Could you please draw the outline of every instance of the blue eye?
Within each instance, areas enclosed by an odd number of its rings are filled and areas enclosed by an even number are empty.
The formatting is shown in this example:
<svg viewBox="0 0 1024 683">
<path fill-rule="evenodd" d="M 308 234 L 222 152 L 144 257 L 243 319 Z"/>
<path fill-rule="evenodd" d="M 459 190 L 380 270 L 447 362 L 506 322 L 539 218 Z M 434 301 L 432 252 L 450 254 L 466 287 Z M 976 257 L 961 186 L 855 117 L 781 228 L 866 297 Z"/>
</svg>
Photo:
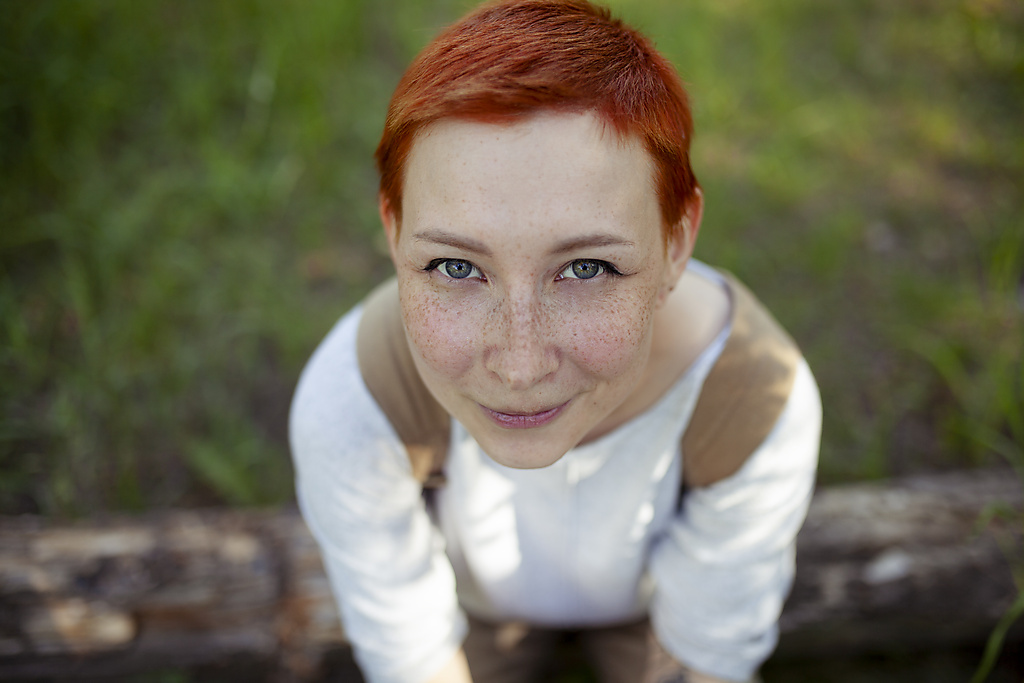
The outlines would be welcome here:
<svg viewBox="0 0 1024 683">
<path fill-rule="evenodd" d="M 572 262 L 560 273 L 561 277 L 572 279 L 590 279 L 606 272 L 609 268 L 605 262 L 597 260 L 585 259 L 580 259 Z"/>
<path fill-rule="evenodd" d="M 483 279 L 483 275 L 475 265 L 468 261 L 460 259 L 436 259 L 429 264 L 425 270 L 438 270 L 441 274 L 453 279 L 465 279 L 471 277 Z"/>
</svg>

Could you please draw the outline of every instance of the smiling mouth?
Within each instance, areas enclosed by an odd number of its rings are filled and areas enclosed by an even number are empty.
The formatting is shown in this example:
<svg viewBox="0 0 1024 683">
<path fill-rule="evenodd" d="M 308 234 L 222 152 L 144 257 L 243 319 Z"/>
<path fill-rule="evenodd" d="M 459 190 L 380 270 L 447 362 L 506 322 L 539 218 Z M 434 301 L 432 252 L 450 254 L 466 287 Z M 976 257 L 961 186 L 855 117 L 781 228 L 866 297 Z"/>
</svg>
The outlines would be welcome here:
<svg viewBox="0 0 1024 683">
<path fill-rule="evenodd" d="M 526 413 L 504 412 L 493 410 L 485 406 L 481 406 L 486 415 L 498 426 L 509 429 L 527 429 L 539 427 L 549 423 L 557 417 L 569 403 L 568 401 L 558 406 L 534 413 Z"/>
</svg>

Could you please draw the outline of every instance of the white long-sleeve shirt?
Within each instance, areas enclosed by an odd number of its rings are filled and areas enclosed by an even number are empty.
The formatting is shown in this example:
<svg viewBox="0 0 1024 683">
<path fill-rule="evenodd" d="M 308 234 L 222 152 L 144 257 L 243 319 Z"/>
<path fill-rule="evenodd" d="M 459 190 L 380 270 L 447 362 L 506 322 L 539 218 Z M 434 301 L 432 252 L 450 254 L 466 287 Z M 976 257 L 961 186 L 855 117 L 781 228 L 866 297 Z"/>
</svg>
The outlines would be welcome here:
<svg viewBox="0 0 1024 683">
<path fill-rule="evenodd" d="M 661 644 L 684 664 L 724 679 L 746 680 L 775 647 L 777 617 L 792 580 L 794 539 L 811 497 L 820 435 L 821 404 L 810 369 L 801 361 L 790 397 L 772 432 L 734 475 L 713 485 L 689 491 L 678 510 L 682 460 L 678 447 L 708 372 L 717 359 L 730 330 L 725 329 L 652 408 L 604 437 L 574 449 L 548 468 L 515 470 L 491 461 L 461 425 L 453 421 L 446 473 L 449 481 L 438 497 L 436 522 L 428 513 L 401 441 L 366 389 L 357 366 L 355 339 L 361 311 L 358 307 L 343 318 L 315 352 L 302 376 L 292 408 L 291 435 L 300 507 L 318 543 L 357 659 L 370 683 L 417 683 L 426 680 L 454 655 L 466 633 L 465 609 L 482 618 L 524 620 L 538 625 L 581 626 L 624 622 L 649 613 Z M 699 271 L 717 281 L 713 270 Z"/>
</svg>

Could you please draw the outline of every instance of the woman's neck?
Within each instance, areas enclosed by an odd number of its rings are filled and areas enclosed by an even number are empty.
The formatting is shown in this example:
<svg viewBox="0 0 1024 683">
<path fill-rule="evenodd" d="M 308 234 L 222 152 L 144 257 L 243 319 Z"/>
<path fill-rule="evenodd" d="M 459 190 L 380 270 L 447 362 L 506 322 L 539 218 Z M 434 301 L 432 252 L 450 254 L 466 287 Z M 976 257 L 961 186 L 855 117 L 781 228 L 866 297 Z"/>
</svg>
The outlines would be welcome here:
<svg viewBox="0 0 1024 683">
<path fill-rule="evenodd" d="M 718 283 L 687 270 L 655 315 L 651 353 L 641 381 L 623 404 L 609 415 L 583 442 L 591 441 L 612 431 L 653 406 L 679 379 L 728 323 L 731 307 L 728 292 Z"/>
</svg>

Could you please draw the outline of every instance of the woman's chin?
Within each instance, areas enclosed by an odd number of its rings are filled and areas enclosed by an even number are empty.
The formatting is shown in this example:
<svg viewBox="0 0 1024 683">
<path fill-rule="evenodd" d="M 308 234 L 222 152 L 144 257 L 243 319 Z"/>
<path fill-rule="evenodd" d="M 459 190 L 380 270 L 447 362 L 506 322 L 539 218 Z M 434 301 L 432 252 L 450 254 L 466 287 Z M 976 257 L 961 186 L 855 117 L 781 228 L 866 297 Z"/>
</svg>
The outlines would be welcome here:
<svg viewBox="0 0 1024 683">
<path fill-rule="evenodd" d="M 550 454 L 538 454 L 534 453 L 524 454 L 508 454 L 500 453 L 496 455 L 492 455 L 489 451 L 485 451 L 491 459 L 503 466 L 514 469 L 538 469 L 550 466 L 559 460 L 566 452 Z"/>
<path fill-rule="evenodd" d="M 575 445 L 554 443 L 553 439 L 519 433 L 504 435 L 494 439 L 491 435 L 474 435 L 482 450 L 493 460 L 499 464 L 513 469 L 534 469 L 546 467 L 555 463 Z"/>
</svg>

